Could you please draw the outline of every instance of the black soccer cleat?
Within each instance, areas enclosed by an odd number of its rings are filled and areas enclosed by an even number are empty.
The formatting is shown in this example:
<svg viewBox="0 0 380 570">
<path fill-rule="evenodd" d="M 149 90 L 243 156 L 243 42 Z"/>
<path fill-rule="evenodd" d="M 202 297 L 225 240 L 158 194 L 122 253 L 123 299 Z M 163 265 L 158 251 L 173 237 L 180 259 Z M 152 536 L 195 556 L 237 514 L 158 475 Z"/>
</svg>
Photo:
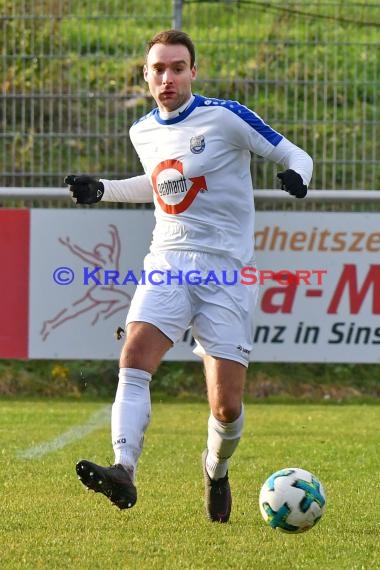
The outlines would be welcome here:
<svg viewBox="0 0 380 570">
<path fill-rule="evenodd" d="M 228 522 L 230 516 L 232 504 L 232 499 L 229 481 L 227 472 L 226 476 L 217 480 L 214 480 L 209 477 L 206 467 L 207 448 L 202 454 L 202 461 L 205 489 L 205 505 L 208 518 L 213 522 L 217 522 L 224 523 Z"/>
<path fill-rule="evenodd" d="M 103 494 L 115 505 L 120 509 L 127 509 L 133 507 L 137 500 L 137 491 L 130 471 L 120 464 L 113 465 L 109 467 L 103 467 L 86 460 L 81 460 L 76 465 L 76 470 L 79 480 L 89 489 Z"/>
</svg>

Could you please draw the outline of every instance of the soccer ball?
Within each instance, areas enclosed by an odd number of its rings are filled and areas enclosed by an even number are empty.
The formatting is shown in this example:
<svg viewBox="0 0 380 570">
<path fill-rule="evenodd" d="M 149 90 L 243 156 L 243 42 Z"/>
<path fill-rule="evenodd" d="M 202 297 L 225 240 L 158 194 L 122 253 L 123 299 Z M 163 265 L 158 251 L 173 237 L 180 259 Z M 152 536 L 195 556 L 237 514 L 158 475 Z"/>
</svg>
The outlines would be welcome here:
<svg viewBox="0 0 380 570">
<path fill-rule="evenodd" d="M 289 533 L 300 533 L 311 529 L 320 519 L 324 512 L 326 504 L 325 490 L 319 480 L 311 472 L 298 468 L 285 468 L 274 473 L 266 480 L 261 489 L 259 499 L 260 512 L 267 524 L 273 528 Z"/>
</svg>

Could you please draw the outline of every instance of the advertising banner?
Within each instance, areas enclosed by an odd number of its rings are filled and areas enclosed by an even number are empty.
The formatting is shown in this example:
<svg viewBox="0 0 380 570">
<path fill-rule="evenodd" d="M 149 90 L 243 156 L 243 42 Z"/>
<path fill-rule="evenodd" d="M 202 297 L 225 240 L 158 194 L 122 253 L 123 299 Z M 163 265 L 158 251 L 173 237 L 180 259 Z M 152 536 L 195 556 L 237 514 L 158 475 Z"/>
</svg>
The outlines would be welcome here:
<svg viewBox="0 0 380 570">
<path fill-rule="evenodd" d="M 122 344 L 114 338 L 116 329 L 123 325 L 137 281 L 141 277 L 144 257 L 148 251 L 154 222 L 153 212 L 145 210 L 99 210 L 93 209 L 71 210 L 36 209 L 29 212 L 19 210 L 19 218 L 9 211 L 7 221 L 1 224 L 2 242 L 0 253 L 6 272 L 2 314 L 6 316 L 0 334 L 0 357 L 11 357 L 78 359 L 118 359 Z M 256 212 L 255 243 L 258 270 L 246 266 L 239 277 L 249 287 L 257 280 L 260 284 L 260 295 L 254 319 L 255 345 L 251 358 L 256 361 L 305 362 L 380 362 L 380 234 L 378 214 L 362 213 L 280 212 Z M 166 354 L 166 360 L 194 360 L 192 331 L 187 331 L 182 340 Z M 217 279 L 210 268 L 210 279 Z"/>
</svg>

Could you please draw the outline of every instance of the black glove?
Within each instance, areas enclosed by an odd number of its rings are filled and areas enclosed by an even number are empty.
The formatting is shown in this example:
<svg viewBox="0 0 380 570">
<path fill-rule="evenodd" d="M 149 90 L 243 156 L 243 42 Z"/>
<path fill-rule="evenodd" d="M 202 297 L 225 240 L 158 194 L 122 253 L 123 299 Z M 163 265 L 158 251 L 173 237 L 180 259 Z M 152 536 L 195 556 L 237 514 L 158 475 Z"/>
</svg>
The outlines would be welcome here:
<svg viewBox="0 0 380 570">
<path fill-rule="evenodd" d="M 104 192 L 104 187 L 103 183 L 88 175 L 68 175 L 63 181 L 71 187 L 69 189 L 72 193 L 72 199 L 77 204 L 92 204 L 98 202 L 102 199 Z"/>
<path fill-rule="evenodd" d="M 298 173 L 291 169 L 286 170 L 286 171 L 278 173 L 277 176 L 281 181 L 281 188 L 286 191 L 291 195 L 297 198 L 304 198 L 307 193 L 307 186 L 303 182 L 302 177 Z"/>
</svg>

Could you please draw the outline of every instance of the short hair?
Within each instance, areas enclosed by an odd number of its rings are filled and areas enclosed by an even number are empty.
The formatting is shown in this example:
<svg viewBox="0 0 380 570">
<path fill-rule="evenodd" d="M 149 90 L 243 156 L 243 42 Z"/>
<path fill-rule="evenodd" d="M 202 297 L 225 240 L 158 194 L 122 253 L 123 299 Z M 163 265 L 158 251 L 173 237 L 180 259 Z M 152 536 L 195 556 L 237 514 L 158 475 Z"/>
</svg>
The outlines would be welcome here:
<svg viewBox="0 0 380 570">
<path fill-rule="evenodd" d="M 147 42 L 145 55 L 147 57 L 150 50 L 153 46 L 157 44 L 172 45 L 179 44 L 183 45 L 188 49 L 190 56 L 190 66 L 192 69 L 195 64 L 195 48 L 190 36 L 186 33 L 179 30 L 172 29 L 158 32 L 151 40 Z"/>
</svg>

